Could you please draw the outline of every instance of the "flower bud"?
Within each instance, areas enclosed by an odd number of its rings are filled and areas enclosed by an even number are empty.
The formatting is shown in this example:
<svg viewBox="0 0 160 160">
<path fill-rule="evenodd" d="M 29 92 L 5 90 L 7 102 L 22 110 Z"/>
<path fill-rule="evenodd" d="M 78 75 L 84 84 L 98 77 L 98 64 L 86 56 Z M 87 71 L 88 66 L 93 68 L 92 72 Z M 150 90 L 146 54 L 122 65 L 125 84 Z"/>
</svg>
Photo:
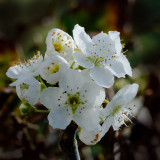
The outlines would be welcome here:
<svg viewBox="0 0 160 160">
<path fill-rule="evenodd" d="M 33 114 L 35 112 L 35 108 L 30 104 L 27 102 L 22 102 L 22 104 L 21 104 L 19 109 L 21 114 L 24 116 L 28 116 Z"/>
</svg>

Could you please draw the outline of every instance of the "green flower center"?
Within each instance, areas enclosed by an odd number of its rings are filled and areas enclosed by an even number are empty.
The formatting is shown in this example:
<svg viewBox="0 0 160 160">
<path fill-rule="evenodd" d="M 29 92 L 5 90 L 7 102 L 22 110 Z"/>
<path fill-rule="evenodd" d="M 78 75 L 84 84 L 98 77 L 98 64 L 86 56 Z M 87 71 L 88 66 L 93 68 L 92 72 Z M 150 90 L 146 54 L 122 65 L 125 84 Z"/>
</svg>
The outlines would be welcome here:
<svg viewBox="0 0 160 160">
<path fill-rule="evenodd" d="M 91 61 L 91 62 L 95 64 L 95 66 L 99 66 L 102 61 L 103 63 L 104 59 L 103 57 L 92 56 L 94 57 L 86 57 L 87 59 Z"/>
<path fill-rule="evenodd" d="M 51 75 L 53 73 L 55 73 L 59 71 L 59 64 L 54 64 L 51 69 L 50 71 Z"/>
<path fill-rule="evenodd" d="M 20 83 L 20 88 L 23 89 L 28 89 L 29 87 L 30 86 L 24 83 L 22 83 L 21 85 Z"/>
<path fill-rule="evenodd" d="M 75 96 L 74 96 L 70 98 L 69 97 L 69 101 L 70 105 L 75 106 L 78 104 L 79 104 L 79 99 L 80 101 L 79 97 Z"/>
<path fill-rule="evenodd" d="M 118 106 L 114 108 L 112 113 L 110 114 L 113 116 L 118 112 L 120 111 L 121 107 L 121 105 Z"/>
<path fill-rule="evenodd" d="M 66 103 L 67 104 L 71 107 L 72 111 L 72 112 L 74 115 L 77 108 L 80 104 L 85 104 L 81 101 L 80 97 L 80 93 L 78 91 L 76 94 L 72 95 L 68 94 L 68 99 Z"/>
<path fill-rule="evenodd" d="M 57 42 L 53 43 L 53 45 L 56 51 L 60 53 L 60 51 L 61 53 L 63 49 L 61 43 Z"/>
</svg>

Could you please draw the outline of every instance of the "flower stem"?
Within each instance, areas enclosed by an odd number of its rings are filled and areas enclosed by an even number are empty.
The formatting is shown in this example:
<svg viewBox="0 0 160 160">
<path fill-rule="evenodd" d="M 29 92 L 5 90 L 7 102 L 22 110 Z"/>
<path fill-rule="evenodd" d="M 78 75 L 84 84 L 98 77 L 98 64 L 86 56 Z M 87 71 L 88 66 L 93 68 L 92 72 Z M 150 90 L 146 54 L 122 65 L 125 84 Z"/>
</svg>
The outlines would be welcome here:
<svg viewBox="0 0 160 160">
<path fill-rule="evenodd" d="M 73 120 L 68 127 L 62 132 L 61 138 L 59 144 L 62 151 L 66 159 L 67 160 L 80 160 L 79 152 L 78 149 L 77 142 L 75 138 L 75 134 L 78 126 L 77 125 Z"/>
<path fill-rule="evenodd" d="M 38 113 L 50 113 L 50 111 L 48 110 L 39 110 L 35 109 L 35 112 Z"/>
<path fill-rule="evenodd" d="M 108 100 L 104 100 L 104 102 L 108 104 L 110 102 Z"/>
</svg>

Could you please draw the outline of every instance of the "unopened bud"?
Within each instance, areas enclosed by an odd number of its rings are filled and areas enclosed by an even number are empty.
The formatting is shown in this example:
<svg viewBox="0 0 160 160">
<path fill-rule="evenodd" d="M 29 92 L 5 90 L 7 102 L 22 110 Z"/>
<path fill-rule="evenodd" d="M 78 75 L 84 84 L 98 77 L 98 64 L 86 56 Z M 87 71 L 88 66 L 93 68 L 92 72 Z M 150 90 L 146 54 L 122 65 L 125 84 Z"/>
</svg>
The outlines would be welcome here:
<svg viewBox="0 0 160 160">
<path fill-rule="evenodd" d="M 35 114 L 35 109 L 32 105 L 27 102 L 23 102 L 20 106 L 19 111 L 20 109 L 20 113 L 24 116 L 28 116 L 33 114 L 34 112 Z"/>
</svg>

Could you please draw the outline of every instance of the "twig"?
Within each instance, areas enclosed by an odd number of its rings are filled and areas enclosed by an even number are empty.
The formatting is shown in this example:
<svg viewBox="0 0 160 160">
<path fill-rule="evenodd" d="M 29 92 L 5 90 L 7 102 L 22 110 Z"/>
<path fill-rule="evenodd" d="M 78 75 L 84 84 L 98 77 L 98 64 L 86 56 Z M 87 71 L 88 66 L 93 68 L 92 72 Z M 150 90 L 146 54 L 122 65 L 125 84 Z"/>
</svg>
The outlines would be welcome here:
<svg viewBox="0 0 160 160">
<path fill-rule="evenodd" d="M 61 138 L 59 144 L 62 151 L 66 159 L 67 160 L 80 160 L 79 152 L 78 149 L 77 142 L 75 138 L 75 133 L 77 129 L 78 126 L 77 125 L 73 120 L 68 127 L 64 130 L 61 136 Z"/>
</svg>

